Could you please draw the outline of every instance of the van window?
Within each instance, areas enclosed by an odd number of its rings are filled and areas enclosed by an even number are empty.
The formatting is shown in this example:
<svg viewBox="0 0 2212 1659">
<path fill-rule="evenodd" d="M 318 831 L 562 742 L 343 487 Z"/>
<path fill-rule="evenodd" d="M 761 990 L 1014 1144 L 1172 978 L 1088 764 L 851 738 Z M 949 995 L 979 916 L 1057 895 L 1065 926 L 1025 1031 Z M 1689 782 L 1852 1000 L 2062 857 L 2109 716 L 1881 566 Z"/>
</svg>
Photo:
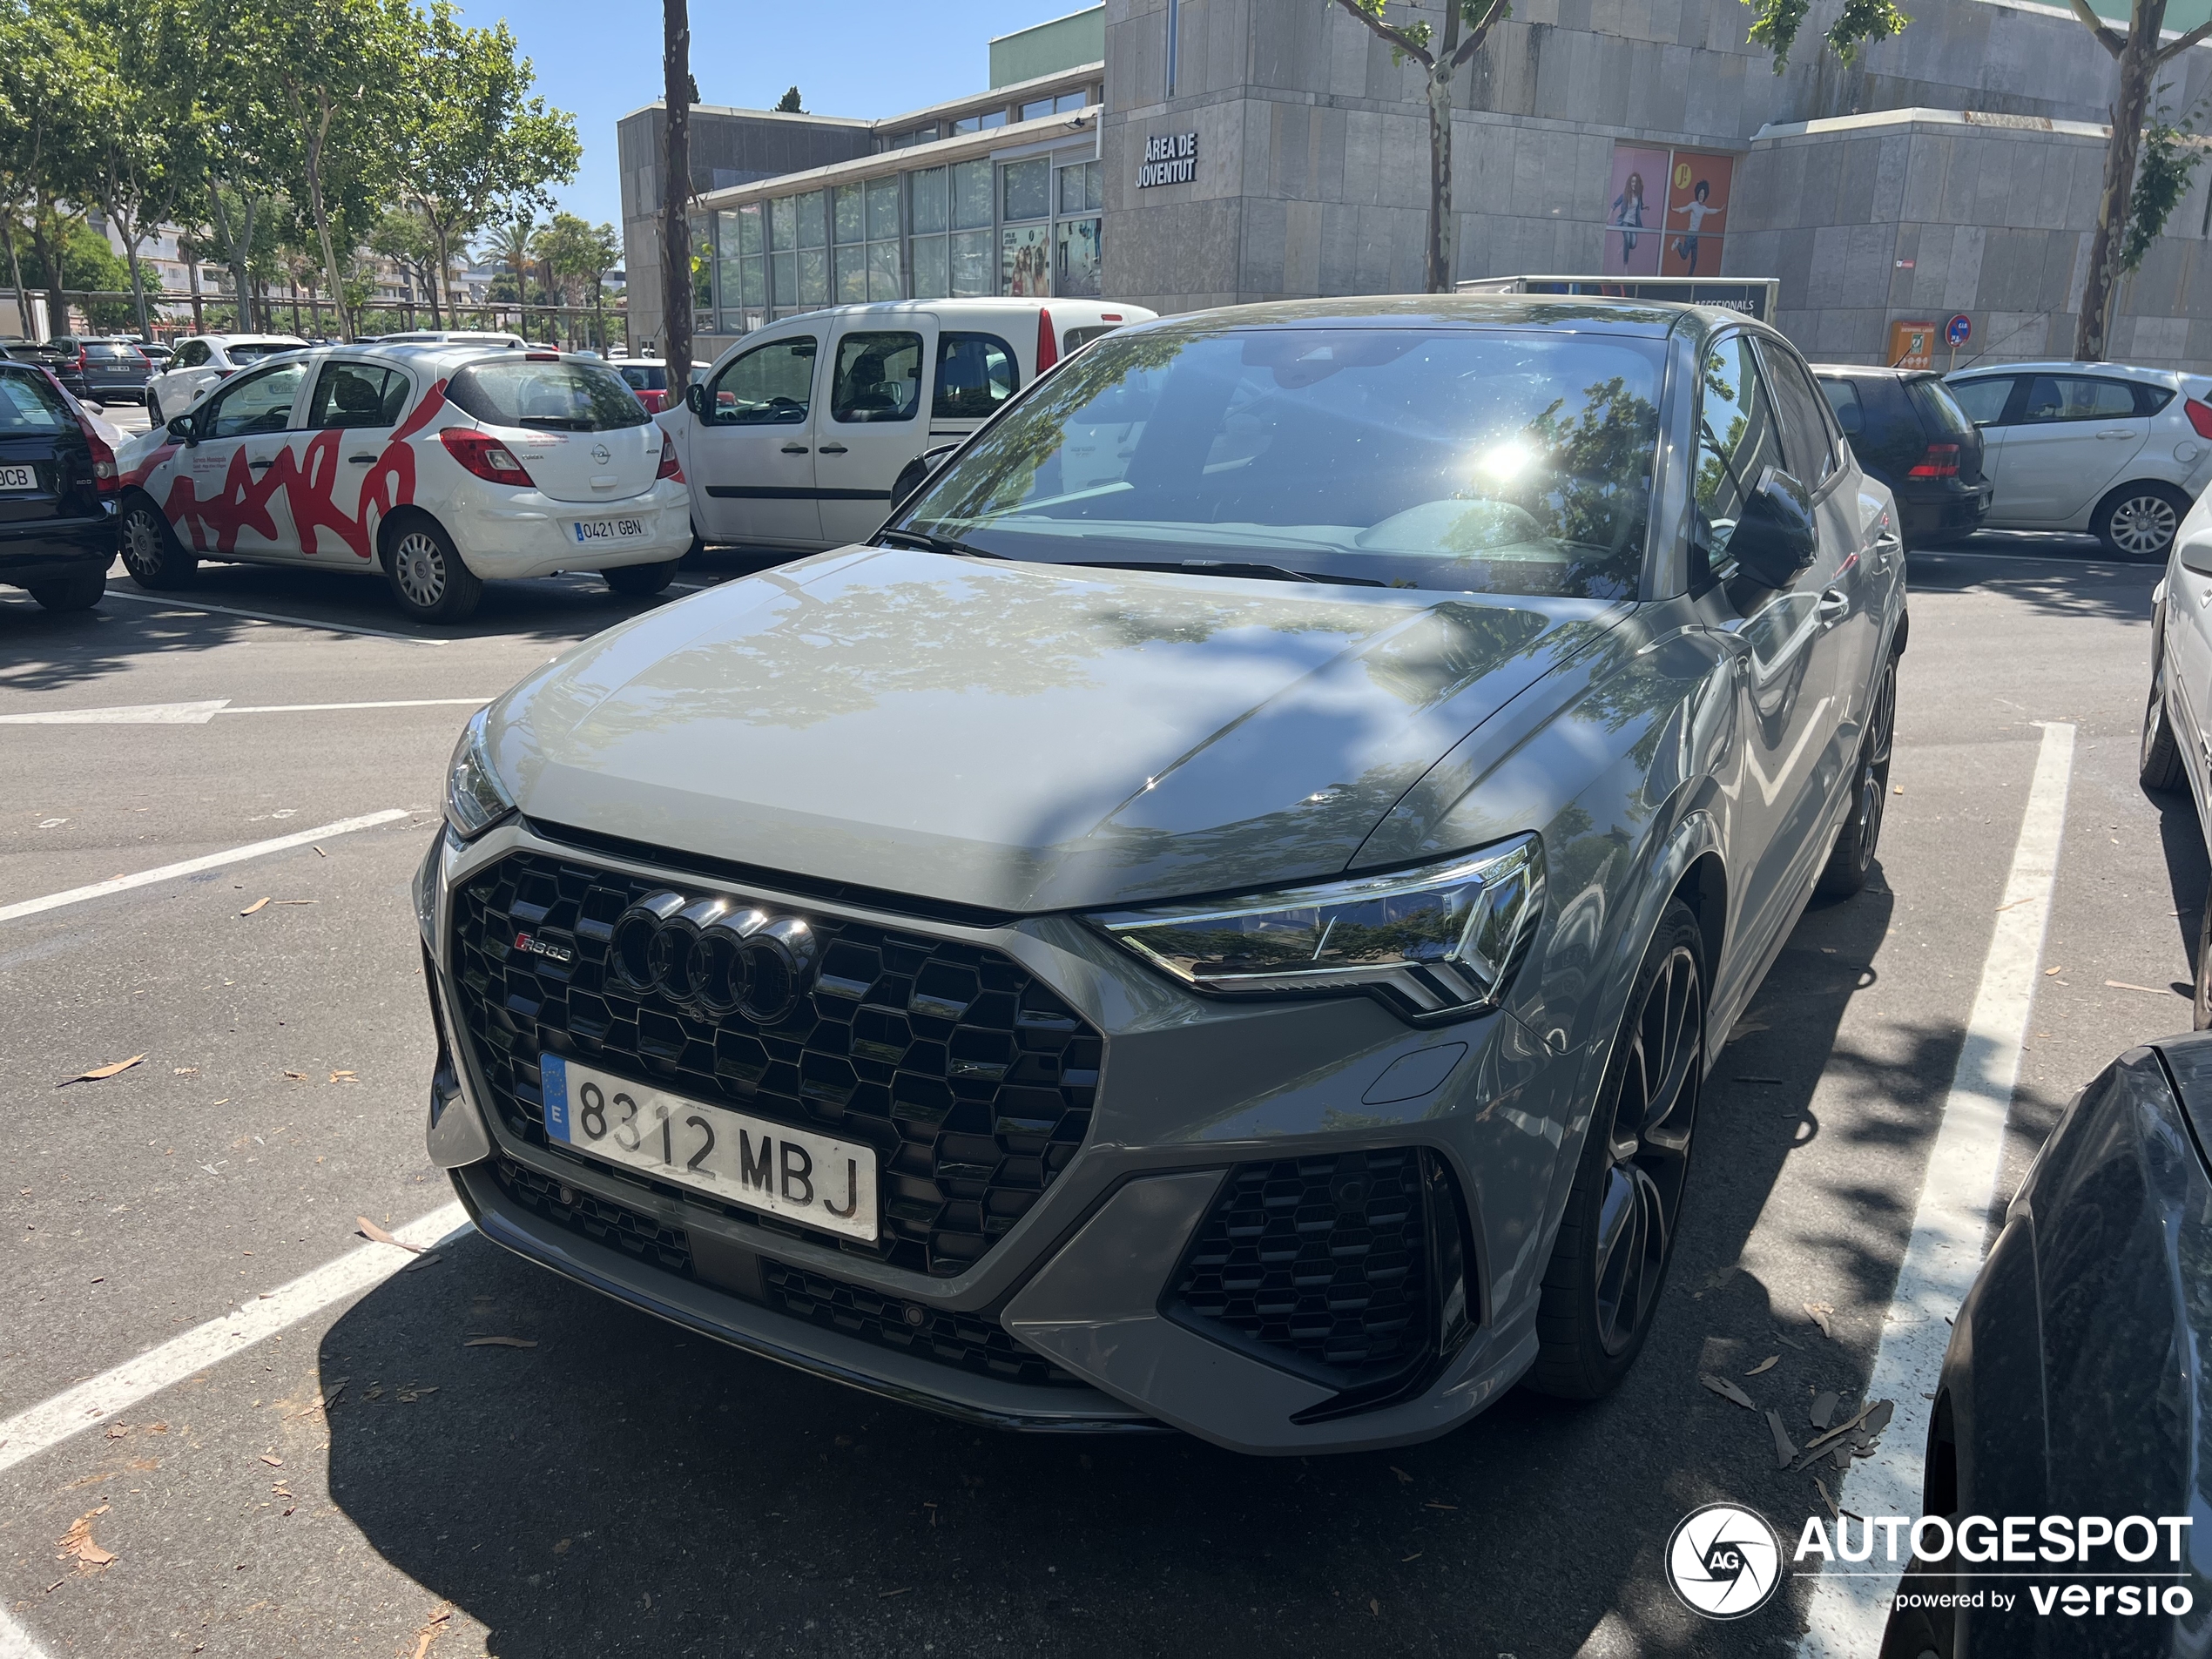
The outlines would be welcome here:
<svg viewBox="0 0 2212 1659">
<path fill-rule="evenodd" d="M 807 417 L 818 341 L 813 336 L 788 337 L 756 347 L 737 357 L 709 383 L 707 419 L 718 424 L 803 424 Z"/>
<path fill-rule="evenodd" d="M 839 422 L 882 422 L 914 420 L 919 408 L 923 341 L 920 334 L 904 331 L 873 331 L 845 334 L 838 342 L 831 413 Z"/>
<path fill-rule="evenodd" d="M 1018 372 L 1012 347 L 995 335 L 969 333 L 948 333 L 941 336 L 936 381 L 932 409 L 932 419 L 981 419 L 988 416 L 1018 388 Z"/>
</svg>

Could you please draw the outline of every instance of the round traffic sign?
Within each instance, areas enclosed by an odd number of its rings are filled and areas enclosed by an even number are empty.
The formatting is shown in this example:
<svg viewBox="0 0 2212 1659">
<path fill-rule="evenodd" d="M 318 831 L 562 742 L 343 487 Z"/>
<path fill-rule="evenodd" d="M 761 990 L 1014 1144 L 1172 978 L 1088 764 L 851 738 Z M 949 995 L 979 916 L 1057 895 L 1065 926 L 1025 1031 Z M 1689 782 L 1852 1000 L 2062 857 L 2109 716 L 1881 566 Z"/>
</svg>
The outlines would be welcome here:
<svg viewBox="0 0 2212 1659">
<path fill-rule="evenodd" d="M 1973 328 L 1971 318 L 1963 313 L 1951 317 L 1946 327 L 1946 339 L 1952 347 L 1956 347 L 1966 344 L 1971 338 Z"/>
</svg>

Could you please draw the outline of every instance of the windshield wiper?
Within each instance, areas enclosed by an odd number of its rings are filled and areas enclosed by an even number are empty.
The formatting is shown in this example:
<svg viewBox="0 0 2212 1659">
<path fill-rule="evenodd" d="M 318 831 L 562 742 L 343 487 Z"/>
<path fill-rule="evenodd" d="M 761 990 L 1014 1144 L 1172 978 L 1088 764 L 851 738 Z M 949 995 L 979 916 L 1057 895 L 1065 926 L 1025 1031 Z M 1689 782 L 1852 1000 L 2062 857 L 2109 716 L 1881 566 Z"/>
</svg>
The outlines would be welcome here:
<svg viewBox="0 0 2212 1659">
<path fill-rule="evenodd" d="M 977 548 L 952 538 L 907 529 L 887 528 L 879 531 L 875 539 L 878 543 L 915 548 L 923 550 L 1004 561 L 1008 556 Z"/>
<path fill-rule="evenodd" d="M 1251 577 L 1320 584 L 1383 587 L 1388 584 L 1379 579 L 1325 572 L 1308 572 L 1274 563 L 1214 560 L 1147 561 L 1103 560 L 1060 562 L 1080 567 Z"/>
</svg>

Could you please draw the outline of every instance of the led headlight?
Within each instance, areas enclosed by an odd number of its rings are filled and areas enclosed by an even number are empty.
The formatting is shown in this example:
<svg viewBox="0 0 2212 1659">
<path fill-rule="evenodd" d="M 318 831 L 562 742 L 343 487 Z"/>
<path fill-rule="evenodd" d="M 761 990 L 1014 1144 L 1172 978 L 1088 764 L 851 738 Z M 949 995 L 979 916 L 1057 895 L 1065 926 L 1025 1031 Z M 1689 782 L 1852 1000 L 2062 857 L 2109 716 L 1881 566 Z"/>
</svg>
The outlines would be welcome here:
<svg viewBox="0 0 2212 1659">
<path fill-rule="evenodd" d="M 462 840 L 472 840 L 516 811 L 515 804 L 495 772 L 483 743 L 489 711 L 480 711 L 469 721 L 449 763 L 445 810 L 447 820 Z"/>
<path fill-rule="evenodd" d="M 1196 990 L 1229 996 L 1367 991 L 1413 1020 L 1458 1017 L 1501 1001 L 1531 939 L 1543 904 L 1544 866 L 1541 840 L 1529 833 L 1437 865 L 1217 901 L 1170 905 L 1096 914 L 1089 920 L 1138 956 Z"/>
</svg>

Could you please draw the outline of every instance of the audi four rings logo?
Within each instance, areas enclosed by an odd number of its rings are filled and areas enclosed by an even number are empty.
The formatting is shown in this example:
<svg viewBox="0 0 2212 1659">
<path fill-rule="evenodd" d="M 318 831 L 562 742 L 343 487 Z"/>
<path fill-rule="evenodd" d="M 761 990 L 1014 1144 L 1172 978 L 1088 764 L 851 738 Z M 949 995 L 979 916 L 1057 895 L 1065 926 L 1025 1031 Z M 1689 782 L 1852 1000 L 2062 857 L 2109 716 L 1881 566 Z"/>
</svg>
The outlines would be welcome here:
<svg viewBox="0 0 2212 1659">
<path fill-rule="evenodd" d="M 694 898 L 665 889 L 651 894 L 627 907 L 614 926 L 610 967 L 616 983 L 637 995 L 658 990 L 672 1001 L 718 1018 L 738 1013 L 762 1027 L 779 1024 L 792 1014 L 813 985 L 819 953 L 819 939 L 806 922 L 798 917 L 779 917 L 726 897 Z"/>
<path fill-rule="evenodd" d="M 1710 1619 L 1730 1620 L 1755 1612 L 1774 1595 L 1783 1578 L 1781 1543 L 1769 1523 L 1756 1510 L 1730 1503 L 1712 1503 L 1695 1510 L 1678 1524 L 1669 1541 L 1663 1567 L 1669 1584 L 1688 1608 Z"/>
</svg>

